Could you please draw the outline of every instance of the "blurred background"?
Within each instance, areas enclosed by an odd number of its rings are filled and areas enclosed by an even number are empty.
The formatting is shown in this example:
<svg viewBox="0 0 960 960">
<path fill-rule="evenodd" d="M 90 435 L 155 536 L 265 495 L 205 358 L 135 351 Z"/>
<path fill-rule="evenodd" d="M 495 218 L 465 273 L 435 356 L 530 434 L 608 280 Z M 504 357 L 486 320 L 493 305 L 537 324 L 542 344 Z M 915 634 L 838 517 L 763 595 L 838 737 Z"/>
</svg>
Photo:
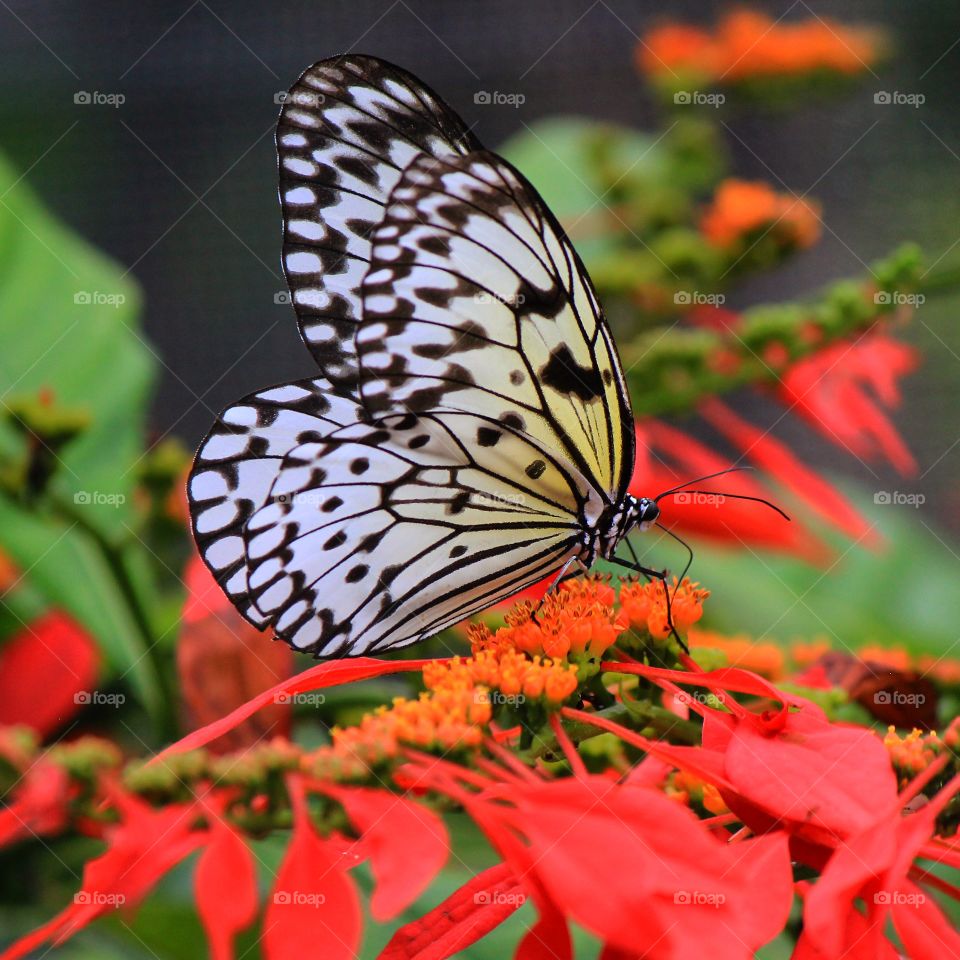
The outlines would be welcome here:
<svg viewBox="0 0 960 960">
<path fill-rule="evenodd" d="M 719 3 L 565 2 L 547 4 L 383 2 L 181 4 L 55 3 L 5 4 L 0 48 L 5 96 L 0 104 L 0 147 L 56 214 L 120 263 L 144 289 L 144 329 L 162 364 L 150 424 L 158 434 L 171 430 L 194 447 L 222 406 L 261 385 L 308 374 L 312 364 L 298 340 L 291 308 L 273 301 L 282 290 L 273 132 L 278 107 L 274 100 L 310 62 L 348 50 L 379 55 L 409 69 L 437 90 L 492 147 L 542 118 L 572 114 L 643 128 L 653 127 L 662 113 L 633 63 L 637 37 L 664 19 L 710 24 L 731 5 Z M 818 198 L 828 225 L 820 243 L 774 273 L 750 279 L 730 295 L 728 306 L 789 299 L 834 278 L 855 275 L 906 238 L 921 244 L 929 263 L 960 252 L 960 116 L 954 106 L 960 59 L 960 11 L 948 3 L 910 7 L 896 2 L 810 3 L 753 3 L 784 23 L 818 14 L 887 27 L 896 52 L 846 95 L 775 114 L 740 112 L 722 118 L 737 174 Z M 956 399 L 960 327 L 952 321 L 957 302 L 939 298 L 921 310 L 905 336 L 925 350 L 924 374 L 911 379 L 897 422 L 917 458 L 927 502 L 922 513 L 960 536 Z M 884 490 L 895 481 L 892 474 L 865 477 L 861 466 L 798 430 L 790 443 L 807 457 Z M 884 108 L 873 103 L 874 92 L 887 89 L 924 93 L 923 107 Z M 473 95 L 480 90 L 520 91 L 526 99 L 519 107 L 475 104 Z M 76 91 L 124 95 L 123 106 L 76 105 Z"/>
<path fill-rule="evenodd" d="M 791 526 L 753 505 L 707 502 L 667 505 L 665 516 L 697 549 L 692 574 L 712 591 L 699 644 L 744 652 L 755 640 L 784 652 L 771 678 L 782 681 L 830 647 L 901 670 L 924 689 L 929 711 L 882 717 L 860 704 L 858 722 L 935 728 L 956 714 L 960 684 L 960 323 L 960 111 L 960 8 L 951 4 L 755 2 L 732 35 L 737 6 L 711 2 L 422 2 L 143 3 L 0 0 L 0 708 L 0 788 L 6 784 L 4 729 L 26 722 L 42 744 L 99 732 L 132 756 L 148 754 L 303 666 L 236 617 L 191 551 L 183 492 L 189 458 L 223 406 L 267 385 L 313 375 L 280 270 L 281 230 L 273 136 L 281 95 L 311 62 L 347 51 L 383 56 L 422 78 L 456 110 L 485 145 L 505 152 L 541 190 L 565 223 L 597 282 L 624 353 L 643 446 L 634 492 L 649 494 L 733 461 L 753 462 L 761 471 L 726 488 L 771 497 L 797 515 Z M 68 897 L 94 841 L 69 835 L 49 849 L 23 844 L 5 851 L 0 883 L 0 939 L 42 921 Z M 119 921 L 78 939 L 73 956 L 195 957 L 203 949 L 183 871 L 145 909 L 135 928 Z M 409 687 L 400 679 L 333 694 L 317 709 L 285 706 L 227 746 L 239 748 L 280 732 L 309 746 Z M 646 563 L 678 570 L 686 558 L 679 545 L 652 533 L 636 540 Z M 708 37 L 726 23 L 734 55 L 722 71 Z M 465 647 L 455 633 L 416 650 L 423 657 Z M 463 835 L 470 867 L 489 857 L 474 836 Z M 722 101 L 688 104 L 682 96 L 721 90 Z M 263 843 L 264 860 L 275 863 L 283 847 Z M 505 948 L 493 943 L 470 955 L 498 957 Z M 182 947 L 170 941 L 170 924 L 186 931 Z M 858 701 L 848 683 L 843 709 Z"/>
</svg>

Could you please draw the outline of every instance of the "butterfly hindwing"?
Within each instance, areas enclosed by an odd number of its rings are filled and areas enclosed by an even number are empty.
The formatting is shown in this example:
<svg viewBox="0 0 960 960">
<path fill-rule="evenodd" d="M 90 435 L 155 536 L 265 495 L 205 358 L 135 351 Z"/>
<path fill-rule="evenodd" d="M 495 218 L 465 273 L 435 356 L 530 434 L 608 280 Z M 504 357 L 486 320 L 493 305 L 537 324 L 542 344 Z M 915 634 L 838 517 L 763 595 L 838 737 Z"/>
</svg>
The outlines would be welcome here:
<svg viewBox="0 0 960 960">
<path fill-rule="evenodd" d="M 202 557 L 221 586 L 242 613 L 260 627 L 267 622 L 249 602 L 246 563 L 243 535 L 246 522 L 266 501 L 288 453 L 297 446 L 326 435 L 339 426 L 357 421 L 359 406 L 357 401 L 339 395 L 320 377 L 263 389 L 224 409 L 199 448 L 189 478 L 187 488 L 194 535 Z"/>
<path fill-rule="evenodd" d="M 492 153 L 475 152 L 452 158 L 417 157 L 391 194 L 385 217 L 374 233 L 371 265 L 363 285 L 363 322 L 357 332 L 361 398 L 370 413 L 408 409 L 418 413 L 447 409 L 476 411 L 499 420 L 511 420 L 545 447 L 562 452 L 609 502 L 616 502 L 626 491 L 634 460 L 632 417 L 621 366 L 591 283 L 571 244 L 532 186 L 506 162 Z"/>
<path fill-rule="evenodd" d="M 284 269 L 304 340 L 327 377 L 341 388 L 353 389 L 356 371 L 353 335 L 362 315 L 358 292 L 368 266 L 371 234 L 382 219 L 387 198 L 406 167 L 418 156 L 453 156 L 479 146 L 458 118 L 437 96 L 406 71 L 370 57 L 349 55 L 323 61 L 306 70 L 286 96 L 277 128 L 281 201 L 284 225 L 283 254 Z"/>
<path fill-rule="evenodd" d="M 389 416 L 376 425 L 359 424 L 335 431 L 324 441 L 308 443 L 289 452 L 266 503 L 246 524 L 246 552 L 251 597 L 256 609 L 293 647 L 323 656 L 357 655 L 414 642 L 546 576 L 576 550 L 577 520 L 582 510 L 582 478 L 570 474 L 522 435 L 506 430 L 491 455 L 477 458 L 462 438 L 476 432 L 481 421 L 473 415 Z"/>
</svg>

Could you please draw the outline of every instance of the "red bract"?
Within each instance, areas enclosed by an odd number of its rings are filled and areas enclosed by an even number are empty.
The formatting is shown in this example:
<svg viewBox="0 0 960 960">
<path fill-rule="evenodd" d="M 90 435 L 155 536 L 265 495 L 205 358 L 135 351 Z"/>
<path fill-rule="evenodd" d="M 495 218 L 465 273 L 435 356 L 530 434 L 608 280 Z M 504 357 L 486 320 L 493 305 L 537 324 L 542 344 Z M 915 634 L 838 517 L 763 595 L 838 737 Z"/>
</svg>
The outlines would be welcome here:
<svg viewBox="0 0 960 960">
<path fill-rule="evenodd" d="M 866 521 L 847 500 L 818 473 L 805 465 L 779 440 L 735 414 L 733 410 L 716 398 L 711 398 L 699 407 L 703 417 L 742 452 L 746 458 L 780 482 L 812 510 L 849 537 L 866 544 L 876 543 L 877 538 Z"/>
<path fill-rule="evenodd" d="M 449 846 L 446 828 L 438 817 L 422 805 L 383 790 L 339 788 L 317 783 L 317 787 L 337 799 L 345 809 L 350 820 L 362 836 L 360 852 L 369 857 L 376 886 L 370 904 L 372 916 L 381 921 L 392 919 L 410 905 L 426 888 L 446 862 Z"/>
<path fill-rule="evenodd" d="M 121 907 L 132 908 L 148 893 L 160 878 L 203 842 L 204 833 L 190 830 L 198 811 L 193 804 L 177 804 L 155 811 L 138 799 L 114 787 L 111 792 L 121 816 L 120 823 L 106 830 L 108 847 L 104 854 L 86 864 L 81 890 L 75 894 L 73 903 L 42 927 L 17 941 L 2 954 L 1 960 L 17 960 L 48 941 L 59 944 L 105 913 Z"/>
<path fill-rule="evenodd" d="M 65 614 L 55 611 L 46 614 L 17 632 L 0 648 L 0 725 L 27 724 L 46 738 L 74 716 L 96 685 L 100 658 L 94 641 L 78 624 Z"/>
<path fill-rule="evenodd" d="M 198 861 L 194 877 L 195 896 L 198 913 L 205 929 L 210 946 L 211 960 L 230 960 L 234 957 L 233 942 L 236 935 L 251 924 L 256 917 L 258 906 L 256 873 L 252 855 L 243 837 L 219 815 L 212 803 L 207 805 L 210 816 L 209 840 Z"/>
<path fill-rule="evenodd" d="M 523 887 L 507 864 L 499 864 L 480 873 L 428 913 L 398 930 L 380 956 L 380 960 L 444 960 L 465 949 L 502 923 L 526 901 Z"/>
<path fill-rule="evenodd" d="M 280 643 L 264 643 L 261 633 L 243 618 L 227 599 L 198 555 L 187 566 L 184 579 L 188 590 L 177 647 L 177 671 L 189 727 L 194 728 L 218 720 L 263 689 L 287 678 L 294 672 L 294 656 L 289 647 Z M 211 745 L 216 752 L 237 750 L 272 736 L 290 736 L 292 705 L 287 697 L 276 700 Z"/>
<path fill-rule="evenodd" d="M 730 846 L 712 835 L 690 811 L 653 789 L 615 784 L 605 777 L 588 776 L 540 784 L 515 784 L 505 794 L 511 805 L 489 810 L 491 816 L 523 838 L 528 861 L 526 869 L 546 891 L 559 916 L 573 918 L 612 946 L 653 959 L 694 956 L 708 944 L 712 958 L 747 958 L 782 929 L 792 901 L 792 877 L 785 835 L 773 835 Z"/>
<path fill-rule="evenodd" d="M 302 783 L 298 777 L 291 776 L 288 781 L 294 813 L 293 836 L 277 875 L 264 921 L 264 954 L 272 960 L 301 960 L 315 955 L 330 960 L 354 960 L 360 943 L 362 918 L 359 901 L 354 885 L 347 875 L 341 848 L 331 840 L 320 839 L 312 825 Z"/>
<path fill-rule="evenodd" d="M 879 332 L 873 331 L 852 342 L 841 342 L 815 353 L 793 365 L 782 378 L 780 393 L 785 402 L 830 440 L 861 459 L 873 459 L 882 456 L 904 474 L 916 471 L 915 461 L 881 406 L 892 407 L 899 403 L 898 379 L 914 370 L 918 361 L 916 350 Z"/>
</svg>

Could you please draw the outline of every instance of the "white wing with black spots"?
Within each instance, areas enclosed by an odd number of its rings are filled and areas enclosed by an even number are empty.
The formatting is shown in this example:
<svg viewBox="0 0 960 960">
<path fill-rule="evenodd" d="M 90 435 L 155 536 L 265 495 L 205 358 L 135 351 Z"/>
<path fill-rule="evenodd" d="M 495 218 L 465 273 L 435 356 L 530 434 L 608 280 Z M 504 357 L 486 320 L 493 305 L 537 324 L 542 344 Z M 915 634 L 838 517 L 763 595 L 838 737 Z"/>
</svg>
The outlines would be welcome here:
<svg viewBox="0 0 960 960">
<path fill-rule="evenodd" d="M 266 503 L 245 525 L 250 600 L 261 617 L 295 648 L 323 657 L 360 655 L 417 642 L 544 577 L 577 551 L 584 513 L 599 509 L 582 494 L 584 479 L 519 433 L 489 423 L 500 439 L 479 456 L 460 438 L 473 436 L 484 422 L 474 414 L 390 415 L 377 425 L 358 424 L 337 431 L 324 441 L 307 443 L 289 452 Z"/>
<path fill-rule="evenodd" d="M 273 387 L 248 396 L 224 410 L 201 445 L 193 463 L 187 487 L 193 530 L 202 558 L 226 593 L 244 615 L 260 628 L 267 623 L 249 601 L 243 531 L 248 520 L 265 503 L 287 455 L 294 448 L 322 438 L 343 425 L 356 422 L 360 412 L 356 401 L 336 394 L 327 381 L 317 378 Z"/>
<path fill-rule="evenodd" d="M 363 285 L 363 321 L 355 337 L 360 366 L 360 397 L 371 416 L 401 409 L 421 413 L 451 409 L 467 410 L 513 423 L 543 446 L 561 452 L 610 503 L 620 502 L 635 464 L 633 421 L 621 365 L 591 284 L 576 252 L 531 185 L 503 159 L 483 151 L 452 158 L 419 157 L 409 166 L 391 195 L 384 219 L 374 232 L 371 264 Z"/>
<path fill-rule="evenodd" d="M 417 156 L 454 156 L 479 147 L 456 114 L 416 78 L 401 69 L 370 57 L 350 55 L 325 60 L 307 69 L 290 90 L 283 105 L 276 134 L 284 228 L 283 265 L 303 337 L 325 375 L 342 389 L 351 390 L 356 374 L 353 336 L 362 316 L 359 291 L 370 258 L 370 235 L 382 219 L 387 198 L 405 169 Z"/>
</svg>

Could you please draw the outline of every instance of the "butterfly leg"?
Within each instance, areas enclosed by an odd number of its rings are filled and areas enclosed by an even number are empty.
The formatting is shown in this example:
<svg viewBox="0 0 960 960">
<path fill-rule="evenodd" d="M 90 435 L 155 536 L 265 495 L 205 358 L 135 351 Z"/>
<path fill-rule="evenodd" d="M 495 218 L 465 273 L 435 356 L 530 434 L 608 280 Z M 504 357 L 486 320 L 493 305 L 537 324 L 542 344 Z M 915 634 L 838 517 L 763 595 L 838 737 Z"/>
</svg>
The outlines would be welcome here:
<svg viewBox="0 0 960 960">
<path fill-rule="evenodd" d="M 575 555 L 565 562 L 556 575 L 535 609 L 531 615 L 531 619 L 534 623 L 539 625 L 537 615 L 547 597 L 551 595 L 560 584 L 566 580 L 580 575 L 581 571 L 568 572 L 571 566 L 576 563 L 583 567 L 579 557 Z"/>
<path fill-rule="evenodd" d="M 642 574 L 650 583 L 655 579 L 660 581 L 663 587 L 665 597 L 667 625 L 670 633 L 685 652 L 689 654 L 689 649 L 677 631 L 672 618 L 672 598 L 667 583 L 668 571 L 649 568 L 640 564 L 633 547 L 629 540 L 625 540 L 633 558 L 633 563 L 624 560 L 615 556 L 611 558 L 613 562 L 634 572 Z"/>
</svg>

